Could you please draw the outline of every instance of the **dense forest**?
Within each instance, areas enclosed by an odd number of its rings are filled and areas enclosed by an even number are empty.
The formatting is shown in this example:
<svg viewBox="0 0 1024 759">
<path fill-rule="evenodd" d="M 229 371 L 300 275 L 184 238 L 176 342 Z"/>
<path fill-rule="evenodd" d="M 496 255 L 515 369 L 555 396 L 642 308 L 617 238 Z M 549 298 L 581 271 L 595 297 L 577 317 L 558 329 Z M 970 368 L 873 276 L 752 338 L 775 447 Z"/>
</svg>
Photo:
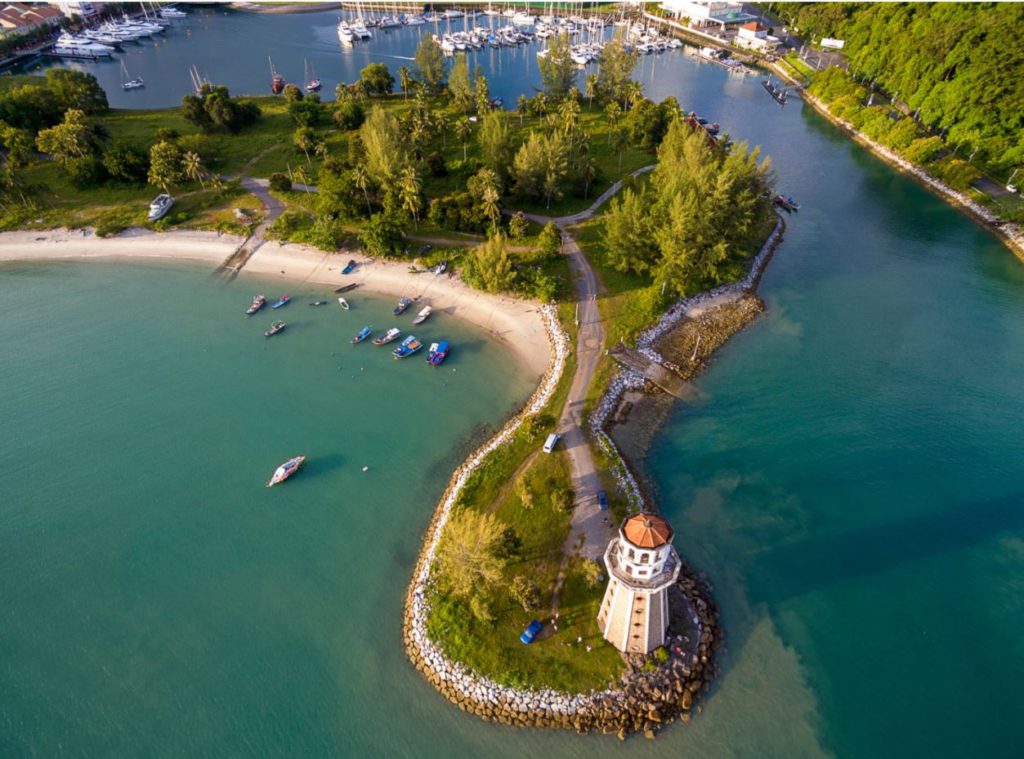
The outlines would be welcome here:
<svg viewBox="0 0 1024 759">
<path fill-rule="evenodd" d="M 1024 4 L 1008 3 L 773 3 L 767 7 L 809 41 L 828 36 L 844 39 L 852 75 L 859 80 L 872 83 L 910 107 L 921 123 L 941 133 L 949 145 L 977 158 L 975 162 L 1005 172 L 1024 162 L 1024 47 Z"/>
</svg>

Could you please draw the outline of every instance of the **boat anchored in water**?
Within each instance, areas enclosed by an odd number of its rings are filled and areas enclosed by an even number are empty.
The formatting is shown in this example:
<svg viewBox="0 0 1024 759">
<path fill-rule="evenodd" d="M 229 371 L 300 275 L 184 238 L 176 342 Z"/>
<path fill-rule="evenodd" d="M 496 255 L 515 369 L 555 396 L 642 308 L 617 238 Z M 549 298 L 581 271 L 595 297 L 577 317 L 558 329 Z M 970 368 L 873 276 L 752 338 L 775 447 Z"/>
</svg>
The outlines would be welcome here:
<svg viewBox="0 0 1024 759">
<path fill-rule="evenodd" d="M 285 85 L 285 80 L 283 76 L 278 73 L 275 69 L 271 59 L 268 55 L 268 61 L 272 77 L 271 82 L 271 89 L 273 94 L 277 95 L 283 92 Z"/>
<path fill-rule="evenodd" d="M 145 83 L 142 77 L 129 78 L 129 75 L 124 61 L 122 59 L 121 63 L 122 77 L 122 88 L 125 90 L 139 89 L 144 87 Z"/>
<path fill-rule="evenodd" d="M 328 301 L 324 300 L 319 300 L 317 301 L 311 302 L 307 305 L 315 307 L 323 306 L 328 304 Z"/>
<path fill-rule="evenodd" d="M 283 331 L 286 327 L 286 323 L 283 321 L 278 320 L 278 321 L 273 322 L 268 330 L 264 332 L 264 336 L 269 338 Z"/>
<path fill-rule="evenodd" d="M 290 302 L 290 296 L 282 295 L 272 304 L 271 309 L 278 309 L 286 305 Z"/>
<path fill-rule="evenodd" d="M 262 294 L 254 296 L 254 297 L 250 306 L 246 311 L 246 315 L 253 315 L 263 308 L 266 303 L 266 297 Z"/>
<path fill-rule="evenodd" d="M 378 346 L 382 346 L 394 341 L 400 336 L 400 329 L 393 327 L 388 330 L 384 335 L 378 337 L 373 340 L 374 345 Z"/>
<path fill-rule="evenodd" d="M 445 341 L 440 341 L 431 344 L 428 353 L 427 363 L 436 367 L 441 365 L 447 357 L 450 350 L 449 342 Z"/>
<path fill-rule="evenodd" d="M 342 297 L 338 297 L 338 302 L 341 307 L 345 310 L 350 310 L 350 306 L 346 299 Z"/>
<path fill-rule="evenodd" d="M 290 459 L 277 468 L 268 482 L 266 487 L 272 487 L 283 482 L 297 472 L 306 460 L 306 456 L 300 455 Z"/>
<path fill-rule="evenodd" d="M 371 326 L 364 326 L 356 335 L 352 337 L 350 341 L 353 345 L 361 343 L 365 341 L 369 337 L 372 332 Z"/>
<path fill-rule="evenodd" d="M 413 335 L 408 335 L 402 342 L 393 352 L 393 356 L 397 359 L 405 358 L 413 354 L 422 348 L 422 342 Z"/>
<path fill-rule="evenodd" d="M 400 315 L 412 304 L 413 300 L 406 297 L 402 297 L 396 306 L 393 310 L 393 315 Z"/>
</svg>

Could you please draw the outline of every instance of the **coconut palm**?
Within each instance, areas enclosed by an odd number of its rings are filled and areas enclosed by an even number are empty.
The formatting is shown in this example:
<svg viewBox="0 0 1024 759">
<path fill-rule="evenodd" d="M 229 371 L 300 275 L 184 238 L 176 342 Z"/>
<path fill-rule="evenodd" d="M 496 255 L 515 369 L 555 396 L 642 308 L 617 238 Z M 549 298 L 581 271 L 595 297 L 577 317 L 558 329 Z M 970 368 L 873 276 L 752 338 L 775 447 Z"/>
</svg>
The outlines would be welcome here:
<svg viewBox="0 0 1024 759">
<path fill-rule="evenodd" d="M 605 110 L 608 126 L 608 140 L 610 144 L 613 135 L 620 122 L 622 112 L 622 108 L 617 101 L 613 100 L 607 104 Z"/>
<path fill-rule="evenodd" d="M 201 158 L 195 151 L 187 151 L 182 157 L 182 167 L 186 177 L 192 181 L 198 181 L 205 192 L 205 185 L 204 181 L 205 173 Z"/>
<path fill-rule="evenodd" d="M 457 136 L 462 142 L 464 150 L 464 162 L 468 157 L 468 140 L 472 133 L 472 124 L 467 117 L 462 117 L 455 122 L 454 127 Z"/>
<path fill-rule="evenodd" d="M 481 204 L 484 215 L 490 219 L 492 224 L 492 229 L 496 229 L 498 221 L 501 215 L 499 203 L 500 196 L 495 186 L 491 185 L 484 189 L 481 200 Z"/>
<path fill-rule="evenodd" d="M 418 224 L 418 213 L 422 206 L 421 193 L 421 183 L 414 167 L 408 166 L 402 170 L 399 186 L 399 192 L 403 209 L 410 213 L 414 220 L 414 225 Z"/>
<path fill-rule="evenodd" d="M 585 88 L 584 92 L 589 101 L 590 110 L 593 110 L 593 102 L 598 90 L 598 77 L 596 73 L 590 73 L 585 80 Z"/>
<path fill-rule="evenodd" d="M 589 194 L 589 187 L 591 183 L 597 175 L 598 167 L 596 159 L 588 153 L 580 158 L 578 163 L 577 170 L 584 183 L 585 190 L 584 199 L 587 199 Z"/>
<path fill-rule="evenodd" d="M 443 112 L 438 111 L 432 118 L 432 122 L 433 126 L 440 135 L 442 139 L 442 145 L 443 149 L 446 148 L 446 131 L 448 124 L 447 118 Z"/>
<path fill-rule="evenodd" d="M 578 101 L 572 98 L 566 97 L 559 105 L 559 113 L 564 131 L 566 135 L 571 135 L 576 127 L 580 111 L 580 107 Z"/>
<path fill-rule="evenodd" d="M 625 149 L 629 147 L 630 141 L 628 130 L 621 127 L 615 130 L 613 137 L 613 148 L 618 152 L 618 170 L 621 174 L 622 166 L 622 160 Z"/>
<path fill-rule="evenodd" d="M 368 215 L 372 215 L 372 210 L 368 194 L 368 190 L 370 182 L 368 173 L 362 164 L 357 164 L 351 171 L 352 180 L 354 185 L 363 192 L 367 207 Z"/>
<path fill-rule="evenodd" d="M 525 94 L 520 94 L 517 99 L 516 104 L 516 110 L 520 117 L 521 127 L 523 124 L 524 118 L 528 111 L 529 107 L 529 101 Z"/>
</svg>

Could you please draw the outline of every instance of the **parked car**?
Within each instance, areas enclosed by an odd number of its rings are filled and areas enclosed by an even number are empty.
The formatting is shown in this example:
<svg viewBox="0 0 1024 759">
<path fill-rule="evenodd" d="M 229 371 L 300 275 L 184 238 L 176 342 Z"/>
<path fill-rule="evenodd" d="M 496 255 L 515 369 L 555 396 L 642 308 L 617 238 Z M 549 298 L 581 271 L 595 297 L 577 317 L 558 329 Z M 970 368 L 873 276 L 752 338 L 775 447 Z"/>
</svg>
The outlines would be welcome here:
<svg viewBox="0 0 1024 759">
<path fill-rule="evenodd" d="M 608 509 L 609 506 L 606 492 L 603 490 L 599 490 L 597 493 L 597 500 L 599 507 L 599 509 L 603 511 Z"/>
<path fill-rule="evenodd" d="M 537 634 L 542 630 L 543 626 L 541 622 L 537 620 L 533 620 L 521 634 L 520 639 L 523 644 L 529 644 L 533 642 Z"/>
</svg>

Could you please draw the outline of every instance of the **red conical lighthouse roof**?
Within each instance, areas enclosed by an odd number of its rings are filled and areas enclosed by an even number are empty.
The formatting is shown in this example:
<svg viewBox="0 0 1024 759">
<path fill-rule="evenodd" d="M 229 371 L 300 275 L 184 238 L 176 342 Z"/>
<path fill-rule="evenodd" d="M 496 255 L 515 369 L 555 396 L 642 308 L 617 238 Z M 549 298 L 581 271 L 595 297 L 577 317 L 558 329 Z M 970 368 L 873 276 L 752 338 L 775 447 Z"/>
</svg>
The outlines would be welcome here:
<svg viewBox="0 0 1024 759">
<path fill-rule="evenodd" d="M 665 519 L 653 514 L 642 513 L 629 518 L 624 524 L 622 530 L 626 539 L 635 546 L 640 548 L 651 549 L 657 548 L 671 542 L 673 534 L 673 530 Z"/>
</svg>

